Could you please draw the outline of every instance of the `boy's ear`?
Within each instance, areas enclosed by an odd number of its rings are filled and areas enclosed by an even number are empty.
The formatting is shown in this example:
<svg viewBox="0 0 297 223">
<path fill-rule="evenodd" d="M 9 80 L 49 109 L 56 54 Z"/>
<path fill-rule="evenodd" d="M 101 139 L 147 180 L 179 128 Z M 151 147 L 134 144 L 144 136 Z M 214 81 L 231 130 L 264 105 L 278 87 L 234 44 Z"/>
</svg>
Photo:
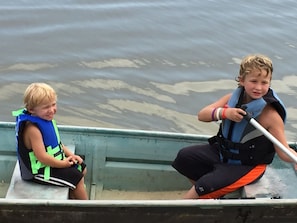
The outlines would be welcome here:
<svg viewBox="0 0 297 223">
<path fill-rule="evenodd" d="M 32 114 L 34 111 L 35 110 L 31 108 L 27 108 L 27 111 Z"/>
<path fill-rule="evenodd" d="M 240 78 L 239 80 L 239 84 L 240 86 L 244 86 L 244 82 L 243 78 Z"/>
</svg>

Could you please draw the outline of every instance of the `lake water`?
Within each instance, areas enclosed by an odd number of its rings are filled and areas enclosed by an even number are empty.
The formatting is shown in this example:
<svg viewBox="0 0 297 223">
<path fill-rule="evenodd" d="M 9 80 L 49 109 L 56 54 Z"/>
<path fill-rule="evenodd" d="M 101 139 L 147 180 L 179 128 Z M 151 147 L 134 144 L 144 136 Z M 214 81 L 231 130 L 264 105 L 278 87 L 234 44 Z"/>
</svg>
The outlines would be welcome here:
<svg viewBox="0 0 297 223">
<path fill-rule="evenodd" d="M 297 112 L 296 94 L 297 88 L 296 66 L 297 52 L 297 19 L 296 14 L 297 4 L 295 0 L 230 1 L 222 0 L 197 1 L 193 0 L 150 0 L 111 0 L 107 1 L 93 0 L 78 1 L 72 0 L 53 0 L 49 1 L 31 0 L 12 0 L 1 3 L 0 10 L 0 81 L 0 121 L 15 121 L 10 112 L 22 106 L 22 96 L 25 89 L 31 82 L 45 82 L 51 84 L 58 92 L 58 111 L 56 118 L 59 124 L 136 129 L 204 134 L 216 134 L 217 123 L 202 123 L 197 121 L 197 111 L 220 96 L 233 90 L 237 85 L 234 79 L 237 75 L 241 58 L 250 53 L 261 53 L 270 56 L 274 63 L 274 70 L 272 86 L 278 93 L 288 110 L 286 130 L 288 140 L 296 142 Z"/>
</svg>

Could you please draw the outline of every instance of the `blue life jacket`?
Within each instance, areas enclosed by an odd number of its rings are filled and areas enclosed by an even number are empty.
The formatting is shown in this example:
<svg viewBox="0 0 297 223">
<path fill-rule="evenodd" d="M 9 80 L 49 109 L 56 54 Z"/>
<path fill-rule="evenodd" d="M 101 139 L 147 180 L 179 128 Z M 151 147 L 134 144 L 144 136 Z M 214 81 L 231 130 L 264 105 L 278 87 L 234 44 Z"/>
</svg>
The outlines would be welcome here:
<svg viewBox="0 0 297 223">
<path fill-rule="evenodd" d="M 13 116 L 16 116 L 16 128 L 17 150 L 18 158 L 20 166 L 21 175 L 24 180 L 29 180 L 34 178 L 34 174 L 35 176 L 41 168 L 44 168 L 44 179 L 48 180 L 50 176 L 50 166 L 45 165 L 39 161 L 37 159 L 32 149 L 30 148 L 26 148 L 23 141 L 23 130 L 27 121 L 28 121 L 36 125 L 39 129 L 42 135 L 43 140 L 46 151 L 48 154 L 56 158 L 56 159 L 63 160 L 65 157 L 57 126 L 55 120 L 49 121 L 40 118 L 35 116 L 31 116 L 24 108 L 20 110 L 12 112 Z"/>
<path fill-rule="evenodd" d="M 257 129 L 251 125 L 249 123 L 245 118 L 240 122 L 236 122 L 226 119 L 221 122 L 219 133 L 217 135 L 209 139 L 210 144 L 218 143 L 222 161 L 232 164 L 257 165 L 258 164 L 268 164 L 272 162 L 275 154 L 275 150 L 272 142 Z M 238 87 L 233 93 L 228 102 L 228 107 L 239 107 L 244 106 L 246 112 L 250 114 L 253 118 L 257 120 L 267 104 L 271 104 L 277 111 L 285 123 L 286 111 L 283 104 L 275 92 L 270 88 L 266 95 L 259 99 L 253 100 L 245 105 L 241 103 L 244 91 L 244 87 Z"/>
</svg>

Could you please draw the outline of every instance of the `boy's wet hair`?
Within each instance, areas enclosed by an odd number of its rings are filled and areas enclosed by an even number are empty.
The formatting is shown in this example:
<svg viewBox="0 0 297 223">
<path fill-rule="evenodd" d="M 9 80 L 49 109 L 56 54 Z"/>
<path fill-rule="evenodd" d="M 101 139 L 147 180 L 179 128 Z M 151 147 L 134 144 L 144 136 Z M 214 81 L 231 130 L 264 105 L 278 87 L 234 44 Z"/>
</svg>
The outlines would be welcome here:
<svg viewBox="0 0 297 223">
<path fill-rule="evenodd" d="M 52 87 L 45 83 L 33 83 L 29 85 L 25 91 L 23 99 L 24 105 L 27 110 L 35 108 L 35 107 L 47 102 L 56 101 L 57 99 L 57 95 L 55 91 Z"/>
<path fill-rule="evenodd" d="M 267 71 L 267 75 L 271 74 L 272 77 L 273 67 L 273 65 L 271 59 L 268 57 L 264 55 L 259 54 L 255 54 L 253 55 L 249 55 L 243 58 L 243 59 L 240 65 L 240 68 L 238 77 L 236 79 L 238 82 L 248 74 L 253 69 L 263 69 Z"/>
</svg>

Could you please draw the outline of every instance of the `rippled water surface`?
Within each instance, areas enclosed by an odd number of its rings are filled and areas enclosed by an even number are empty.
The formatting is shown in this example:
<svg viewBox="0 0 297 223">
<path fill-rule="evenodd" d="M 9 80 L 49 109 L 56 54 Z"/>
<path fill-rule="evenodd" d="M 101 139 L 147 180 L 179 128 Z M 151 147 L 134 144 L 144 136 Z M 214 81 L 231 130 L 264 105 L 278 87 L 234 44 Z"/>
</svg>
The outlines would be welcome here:
<svg viewBox="0 0 297 223">
<path fill-rule="evenodd" d="M 214 134 L 218 128 L 216 123 L 206 124 L 197 121 L 196 114 L 199 109 L 236 87 L 235 79 L 241 58 L 249 53 L 262 53 L 271 57 L 274 63 L 274 70 L 272 86 L 283 100 L 288 109 L 288 120 L 286 126 L 288 140 L 296 140 L 297 119 L 296 114 L 297 109 L 296 96 L 297 87 L 296 64 L 297 54 L 296 50 L 297 42 L 296 36 L 297 22 L 296 12 L 297 2 L 292 0 L 236 1 L 222 1 L 214 0 L 204 1 L 164 0 L 160 1 L 128 0 L 94 1 L 55 0 L 49 1 L 26 0 L 20 1 L 13 0 L 0 4 L 0 57 L 0 121 L 15 121 L 10 112 L 22 106 L 22 96 L 25 89 L 31 82 L 48 82 L 58 91 L 58 113 L 56 117 L 59 124 L 140 129 L 206 134 Z"/>
</svg>

